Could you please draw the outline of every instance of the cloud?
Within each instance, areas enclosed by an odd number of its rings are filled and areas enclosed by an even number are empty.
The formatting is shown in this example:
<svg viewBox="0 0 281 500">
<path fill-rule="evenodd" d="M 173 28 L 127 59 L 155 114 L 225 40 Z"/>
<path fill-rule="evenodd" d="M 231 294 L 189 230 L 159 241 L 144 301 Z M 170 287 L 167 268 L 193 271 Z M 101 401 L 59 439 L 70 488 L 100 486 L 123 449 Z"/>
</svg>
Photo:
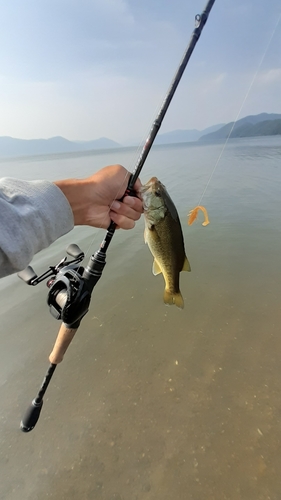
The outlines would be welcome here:
<svg viewBox="0 0 281 500">
<path fill-rule="evenodd" d="M 194 27 L 194 16 L 202 7 L 201 0 L 165 2 L 161 0 L 79 0 L 28 0 L 14 0 L 2 3 L 0 45 L 5 48 L 0 55 L 1 134 L 26 138 L 30 137 L 62 135 L 70 139 L 92 139 L 104 135 L 121 142 L 143 135 L 153 120 L 177 68 Z M 203 128 L 214 123 L 233 120 L 242 103 L 271 35 L 280 7 L 280 0 L 271 0 L 273 5 L 270 11 L 263 0 L 225 0 L 215 4 L 208 23 L 192 57 L 161 128 L 163 132 L 177 128 Z M 245 106 L 251 108 L 251 113 L 263 111 L 281 111 L 278 29 L 264 59 L 262 69 L 252 87 Z"/>
<path fill-rule="evenodd" d="M 82 0 L 78 2 L 73 0 L 43 0 L 27 3 L 20 0 L 6 3 L 1 12 L 2 21 L 0 35 L 0 45 L 6 48 L 1 54 L 1 71 L 7 75 L 30 80 L 55 80 L 90 66 L 105 63 L 117 53 L 119 43 L 127 39 L 129 35 L 133 32 L 134 18 L 125 0 Z"/>
<path fill-rule="evenodd" d="M 142 137 L 150 126 L 156 114 L 159 105 L 164 95 L 159 97 L 159 87 L 151 83 L 136 80 L 132 77 L 127 77 L 94 73 L 87 71 L 71 82 L 65 87 L 64 83 L 54 82 L 19 82 L 11 79 L 2 81 L 2 96 L 5 96 L 1 108 L 0 136 L 5 135 L 23 138 L 31 138 L 48 137 L 59 135 L 75 140 L 95 139 L 105 135 L 121 143 L 136 136 Z"/>
<path fill-rule="evenodd" d="M 109 17 L 113 20 L 123 25 L 125 24 L 129 26 L 133 26 L 135 22 L 134 17 L 129 7 L 128 3 L 123 0 L 95 0 L 93 1 L 87 1 L 88 5 L 97 12 L 103 12 L 107 18 Z"/>
<path fill-rule="evenodd" d="M 259 83 L 263 85 L 271 85 L 277 83 L 281 83 L 281 68 L 272 68 L 272 69 L 265 71 L 261 72 L 258 76 L 257 79 L 257 83 Z"/>
<path fill-rule="evenodd" d="M 214 92 L 218 92 L 223 84 L 224 84 L 227 77 L 227 73 L 224 72 L 219 74 L 209 76 L 207 80 L 207 81 L 202 80 L 202 87 L 201 91 L 205 93 L 206 94 L 212 95 Z"/>
</svg>

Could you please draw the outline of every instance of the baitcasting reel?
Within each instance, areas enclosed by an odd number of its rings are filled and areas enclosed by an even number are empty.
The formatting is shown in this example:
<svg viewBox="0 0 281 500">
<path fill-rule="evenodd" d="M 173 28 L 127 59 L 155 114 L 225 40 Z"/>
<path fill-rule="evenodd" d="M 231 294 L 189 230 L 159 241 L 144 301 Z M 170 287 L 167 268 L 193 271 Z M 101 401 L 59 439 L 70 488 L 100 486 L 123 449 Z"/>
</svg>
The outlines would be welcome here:
<svg viewBox="0 0 281 500">
<path fill-rule="evenodd" d="M 76 244 L 70 244 L 66 250 L 67 254 L 74 258 L 68 262 L 66 256 L 55 266 L 50 266 L 49 270 L 38 277 L 33 268 L 29 266 L 17 275 L 30 286 L 35 286 L 43 280 L 48 279 L 47 284 L 49 291 L 47 301 L 51 313 L 56 319 L 61 320 L 67 325 L 73 325 L 83 317 L 88 310 L 91 298 L 91 294 L 85 281 L 82 275 L 85 269 L 78 264 L 83 260 L 84 254 Z"/>
</svg>

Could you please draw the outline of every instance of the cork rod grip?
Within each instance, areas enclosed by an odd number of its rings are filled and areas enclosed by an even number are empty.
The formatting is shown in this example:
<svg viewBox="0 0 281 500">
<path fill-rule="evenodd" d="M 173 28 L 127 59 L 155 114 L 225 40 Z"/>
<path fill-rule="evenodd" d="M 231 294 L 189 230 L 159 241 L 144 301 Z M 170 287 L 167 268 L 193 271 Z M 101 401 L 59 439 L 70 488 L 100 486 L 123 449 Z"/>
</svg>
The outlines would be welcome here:
<svg viewBox="0 0 281 500">
<path fill-rule="evenodd" d="M 61 362 L 63 359 L 64 355 L 74 336 L 77 330 L 78 329 L 67 328 L 65 324 L 63 323 L 62 323 L 55 343 L 52 351 L 49 357 L 49 361 L 53 364 L 57 364 Z"/>
</svg>

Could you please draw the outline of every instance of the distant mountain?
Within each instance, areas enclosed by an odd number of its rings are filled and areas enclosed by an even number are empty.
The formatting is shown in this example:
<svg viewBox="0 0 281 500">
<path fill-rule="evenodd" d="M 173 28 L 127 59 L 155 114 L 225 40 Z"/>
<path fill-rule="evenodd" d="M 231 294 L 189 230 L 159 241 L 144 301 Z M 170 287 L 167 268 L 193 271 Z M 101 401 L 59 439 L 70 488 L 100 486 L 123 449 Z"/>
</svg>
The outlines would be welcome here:
<svg viewBox="0 0 281 500">
<path fill-rule="evenodd" d="M 112 140 L 105 138 L 101 138 L 96 140 L 81 142 L 70 141 L 62 137 L 59 136 L 48 139 L 36 139 L 26 140 L 9 137 L 0 137 L 0 157 L 51 154 L 73 152 L 88 151 L 98 149 L 107 149 L 120 147 L 120 144 Z"/>
<path fill-rule="evenodd" d="M 229 136 L 230 138 L 269 135 L 276 135 L 281 134 L 280 127 L 281 114 L 272 114 L 262 113 L 257 115 L 249 115 L 239 120 L 235 123 L 231 122 L 211 133 L 206 134 L 200 137 L 199 141 L 214 141 L 227 138 Z"/>
<path fill-rule="evenodd" d="M 98 139 L 89 141 L 83 141 L 79 142 L 77 141 L 73 143 L 79 148 L 81 144 L 84 146 L 85 150 L 100 149 L 110 149 L 115 148 L 122 147 L 122 145 L 110 139 L 103 137 Z"/>
<path fill-rule="evenodd" d="M 204 135 L 216 131 L 221 128 L 225 124 L 219 124 L 207 128 L 203 130 L 191 129 L 192 130 L 187 129 L 181 130 L 181 129 L 162 134 L 156 137 L 154 144 L 159 144 L 157 145 L 164 144 L 178 143 L 187 142 L 193 142 L 198 140 Z"/>
<path fill-rule="evenodd" d="M 273 120 L 266 120 L 256 124 L 246 123 L 235 129 L 233 134 L 231 134 L 231 137 L 247 137 L 277 135 L 281 135 L 281 119 L 277 119 Z"/>
<path fill-rule="evenodd" d="M 227 138 L 231 132 L 230 138 L 241 137 L 248 137 L 268 135 L 281 135 L 281 114 L 272 114 L 263 113 L 256 115 L 250 115 L 238 120 L 235 124 L 231 122 L 227 124 L 218 124 L 202 130 L 193 129 L 189 130 L 177 130 L 162 134 L 156 137 L 155 144 L 159 145 L 192 142 L 199 140 L 204 142 L 222 140 Z M 89 141 L 70 141 L 62 137 L 59 136 L 48 139 L 35 139 L 27 140 L 8 137 L 0 137 L 0 157 L 10 157 L 40 155 L 79 152 L 103 149 L 109 149 L 122 147 L 122 145 L 108 138 L 101 138 Z"/>
</svg>

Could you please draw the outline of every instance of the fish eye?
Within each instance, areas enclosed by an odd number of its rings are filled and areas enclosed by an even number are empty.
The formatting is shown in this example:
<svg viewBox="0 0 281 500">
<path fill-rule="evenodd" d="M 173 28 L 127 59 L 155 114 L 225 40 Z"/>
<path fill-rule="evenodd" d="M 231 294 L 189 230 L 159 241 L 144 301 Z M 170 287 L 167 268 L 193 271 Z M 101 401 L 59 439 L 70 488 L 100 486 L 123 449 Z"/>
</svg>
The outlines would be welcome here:
<svg viewBox="0 0 281 500">
<path fill-rule="evenodd" d="M 161 196 L 160 191 L 155 191 L 155 195 L 156 197 L 160 197 Z"/>
</svg>

